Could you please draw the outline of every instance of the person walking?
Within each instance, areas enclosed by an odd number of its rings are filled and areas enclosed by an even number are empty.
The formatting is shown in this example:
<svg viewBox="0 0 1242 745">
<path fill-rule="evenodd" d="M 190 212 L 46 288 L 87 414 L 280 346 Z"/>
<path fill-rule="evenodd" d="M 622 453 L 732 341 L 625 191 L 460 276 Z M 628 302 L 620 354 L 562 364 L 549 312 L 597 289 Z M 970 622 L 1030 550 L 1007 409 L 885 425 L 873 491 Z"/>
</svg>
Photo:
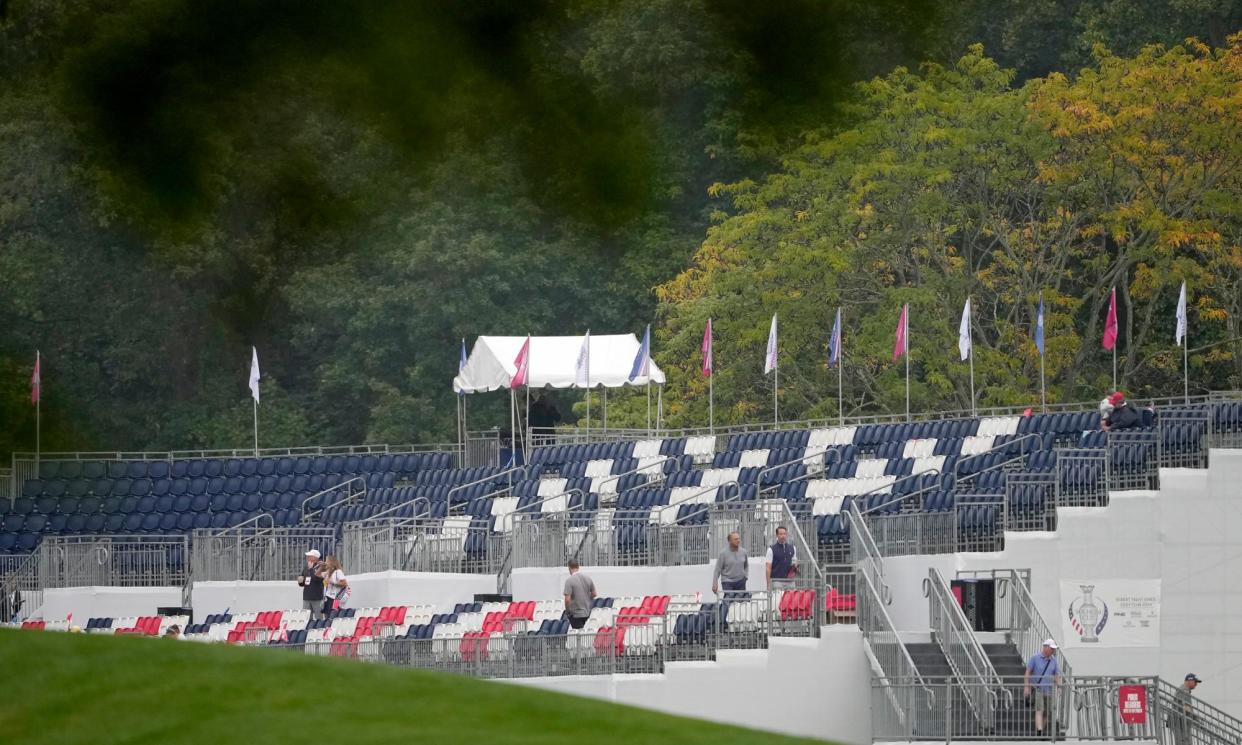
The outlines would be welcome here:
<svg viewBox="0 0 1242 745">
<path fill-rule="evenodd" d="M 779 589 L 791 589 L 794 583 L 793 579 L 797 573 L 797 564 L 796 547 L 787 542 L 787 529 L 783 526 L 778 526 L 775 531 L 776 541 L 768 547 L 765 559 L 765 570 L 768 590 Z"/>
<path fill-rule="evenodd" d="M 740 597 L 745 593 L 747 580 L 748 566 L 748 556 L 746 551 L 740 547 L 740 535 L 737 531 L 727 534 L 728 545 L 717 558 L 714 569 L 712 587 L 713 593 L 719 594 L 723 587 L 725 598 Z"/>
<path fill-rule="evenodd" d="M 1170 727 L 1172 731 L 1175 745 L 1192 745 L 1196 719 L 1192 693 L 1201 681 L 1193 672 L 1185 676 L 1183 685 L 1178 688 L 1173 709 L 1168 718 Z"/>
<path fill-rule="evenodd" d="M 321 553 L 314 548 L 305 552 L 306 565 L 301 572 L 297 580 L 298 584 L 303 589 L 303 608 L 310 612 L 310 620 L 314 621 L 323 619 L 324 580 L 318 572 L 321 567 Z"/>
<path fill-rule="evenodd" d="M 347 578 L 339 561 L 334 555 L 329 555 L 325 560 L 319 573 L 324 585 L 324 599 L 322 608 L 324 616 L 329 617 L 330 612 L 346 608 L 351 593 Z"/>
<path fill-rule="evenodd" d="M 1058 660 L 1056 656 L 1057 645 L 1054 640 L 1048 639 L 1043 642 L 1040 652 L 1034 655 L 1028 660 L 1024 674 L 1024 685 L 1025 695 L 1028 700 L 1034 695 L 1036 737 L 1043 737 L 1045 722 L 1055 724 L 1055 692 L 1061 683 Z"/>
<path fill-rule="evenodd" d="M 569 576 L 565 581 L 563 591 L 565 610 L 571 629 L 583 629 L 589 617 L 593 602 L 597 596 L 595 585 L 589 576 L 580 572 L 580 564 L 575 560 L 570 560 L 567 565 Z"/>
</svg>

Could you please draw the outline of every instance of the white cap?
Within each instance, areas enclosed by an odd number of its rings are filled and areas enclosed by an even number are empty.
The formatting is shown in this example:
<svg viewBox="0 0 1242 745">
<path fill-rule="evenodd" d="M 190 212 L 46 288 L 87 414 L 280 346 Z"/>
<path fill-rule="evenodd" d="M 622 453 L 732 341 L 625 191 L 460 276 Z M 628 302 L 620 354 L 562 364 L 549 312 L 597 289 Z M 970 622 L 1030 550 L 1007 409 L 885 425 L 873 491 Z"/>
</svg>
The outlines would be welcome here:
<svg viewBox="0 0 1242 745">
<path fill-rule="evenodd" d="M 1045 646 L 1053 649 L 1057 649 L 1059 647 L 1053 639 L 1049 638 L 1043 642 L 1043 646 Z"/>
<path fill-rule="evenodd" d="M 306 552 L 305 551 L 305 556 L 312 557 L 316 559 L 320 558 L 321 556 L 320 552 L 316 549 L 312 549 Z"/>
</svg>

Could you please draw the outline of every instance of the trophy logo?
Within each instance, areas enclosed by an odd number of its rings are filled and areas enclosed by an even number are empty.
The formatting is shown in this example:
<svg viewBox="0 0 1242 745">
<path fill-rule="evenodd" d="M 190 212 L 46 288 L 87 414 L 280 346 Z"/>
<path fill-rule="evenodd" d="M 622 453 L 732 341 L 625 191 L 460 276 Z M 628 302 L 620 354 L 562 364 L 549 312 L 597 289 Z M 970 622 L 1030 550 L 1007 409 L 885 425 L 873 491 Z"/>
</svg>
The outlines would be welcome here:
<svg viewBox="0 0 1242 745">
<path fill-rule="evenodd" d="M 1071 602 L 1068 609 L 1069 620 L 1072 626 L 1079 635 L 1082 642 L 1087 643 L 1098 643 L 1100 634 L 1107 624 L 1109 617 L 1109 610 L 1107 604 L 1094 598 L 1094 585 L 1080 585 L 1083 594 Z"/>
</svg>

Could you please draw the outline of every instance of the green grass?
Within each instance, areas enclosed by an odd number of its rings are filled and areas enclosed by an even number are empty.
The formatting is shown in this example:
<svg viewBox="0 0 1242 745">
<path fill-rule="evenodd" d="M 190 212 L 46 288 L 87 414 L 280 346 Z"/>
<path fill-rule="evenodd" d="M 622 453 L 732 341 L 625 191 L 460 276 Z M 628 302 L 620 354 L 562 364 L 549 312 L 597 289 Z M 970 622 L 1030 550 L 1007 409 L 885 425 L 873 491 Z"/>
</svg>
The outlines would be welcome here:
<svg viewBox="0 0 1242 745">
<path fill-rule="evenodd" d="M 277 650 L 251 649 L 149 638 L 86 635 L 0 629 L 0 665 L 5 693 L 0 698 L 0 744 L 200 743 L 213 745 L 297 743 L 417 743 L 429 745 L 494 745 L 512 743 L 561 743 L 583 745 L 602 742 L 723 745 L 748 742 L 781 745 L 810 741 L 670 716 L 612 704 L 506 684 L 338 659 L 318 658 Z"/>
</svg>

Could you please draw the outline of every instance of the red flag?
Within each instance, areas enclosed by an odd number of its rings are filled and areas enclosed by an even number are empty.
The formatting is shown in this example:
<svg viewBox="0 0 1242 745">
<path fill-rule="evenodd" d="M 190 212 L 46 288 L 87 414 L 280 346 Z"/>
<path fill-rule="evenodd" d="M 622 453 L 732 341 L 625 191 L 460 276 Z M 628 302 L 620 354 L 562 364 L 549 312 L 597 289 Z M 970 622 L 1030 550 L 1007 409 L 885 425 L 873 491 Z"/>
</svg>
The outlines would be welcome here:
<svg viewBox="0 0 1242 745">
<path fill-rule="evenodd" d="M 530 337 L 528 336 L 515 359 L 514 364 L 516 369 L 511 381 L 510 388 L 515 388 L 528 384 L 529 374 Z"/>
<path fill-rule="evenodd" d="M 41 391 L 41 355 L 37 351 L 36 358 L 36 363 L 33 369 L 31 380 L 31 400 L 32 404 L 36 404 L 40 401 Z"/>
<path fill-rule="evenodd" d="M 1107 350 L 1111 350 L 1115 347 L 1118 336 L 1118 323 L 1116 303 L 1116 292 L 1114 287 L 1110 295 L 1109 307 L 1104 330 L 1103 341 L 1103 348 Z"/>
<path fill-rule="evenodd" d="M 713 352 L 712 323 L 710 317 L 707 321 L 701 346 L 702 360 L 701 372 L 704 377 L 711 377 L 713 370 Z"/>
<path fill-rule="evenodd" d="M 895 334 L 895 343 L 893 355 L 893 361 L 897 360 L 904 354 L 908 353 L 908 304 L 903 304 Z"/>
</svg>

